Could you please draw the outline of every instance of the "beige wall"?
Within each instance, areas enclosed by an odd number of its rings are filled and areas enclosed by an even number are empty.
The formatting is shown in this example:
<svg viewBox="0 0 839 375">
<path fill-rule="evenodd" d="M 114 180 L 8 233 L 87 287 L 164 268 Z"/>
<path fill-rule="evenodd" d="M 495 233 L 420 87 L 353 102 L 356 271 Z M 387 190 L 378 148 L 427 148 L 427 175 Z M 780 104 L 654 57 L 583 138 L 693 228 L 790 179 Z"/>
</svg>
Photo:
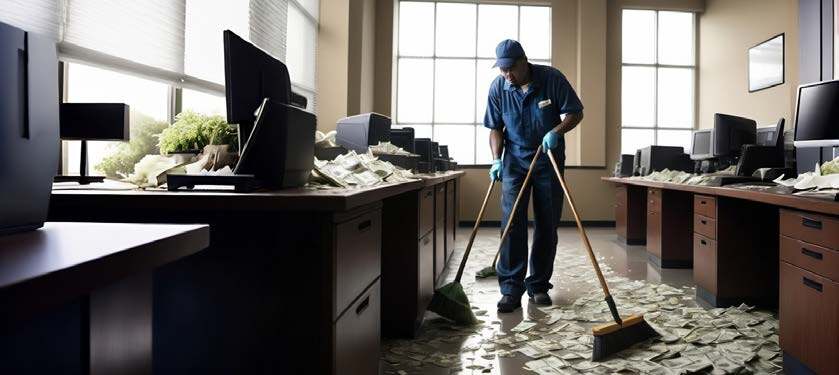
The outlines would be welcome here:
<svg viewBox="0 0 839 375">
<path fill-rule="evenodd" d="M 779 117 L 784 117 L 788 128 L 792 126 L 796 90 L 798 83 L 798 0 L 707 0 L 705 12 L 700 16 L 699 71 L 699 128 L 713 127 L 713 116 L 716 112 L 740 115 L 755 119 L 760 126 L 773 125 Z M 747 49 L 780 33 L 785 33 L 785 84 L 753 93 L 748 93 L 748 68 Z"/>
</svg>

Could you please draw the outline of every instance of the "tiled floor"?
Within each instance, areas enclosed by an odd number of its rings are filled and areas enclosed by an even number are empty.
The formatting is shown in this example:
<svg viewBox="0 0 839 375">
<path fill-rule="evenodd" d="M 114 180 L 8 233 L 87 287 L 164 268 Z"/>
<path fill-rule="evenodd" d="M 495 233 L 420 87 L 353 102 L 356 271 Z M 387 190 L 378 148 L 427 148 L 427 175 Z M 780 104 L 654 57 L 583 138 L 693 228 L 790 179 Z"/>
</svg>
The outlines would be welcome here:
<svg viewBox="0 0 839 375">
<path fill-rule="evenodd" d="M 554 266 L 551 295 L 555 308 L 547 309 L 528 305 L 526 296 L 522 299 L 523 308 L 511 314 L 496 314 L 495 304 L 500 297 L 496 278 L 474 280 L 475 272 L 490 265 L 498 244 L 498 228 L 480 228 L 462 281 L 474 310 L 483 323 L 473 328 L 459 328 L 431 313 L 427 313 L 425 323 L 417 338 L 410 340 L 383 340 L 382 369 L 386 374 L 532 374 L 523 366 L 534 359 L 521 353 L 504 353 L 522 345 L 506 346 L 495 342 L 514 337 L 510 330 L 526 319 L 538 324 L 526 332 L 530 341 L 545 338 L 560 340 L 554 335 L 569 335 L 568 329 L 575 328 L 582 332 L 573 337 L 587 336 L 591 339 L 589 328 L 598 320 L 605 321 L 608 315 L 605 309 L 588 321 L 570 321 L 568 328 L 556 328 L 567 322 L 564 318 L 556 323 L 548 324 L 550 314 L 575 313 L 604 306 L 597 282 L 576 228 L 561 228 L 559 232 L 560 244 Z M 628 246 L 618 239 L 613 228 L 588 228 L 588 235 L 608 279 L 618 302 L 646 312 L 648 320 L 656 318 L 659 324 L 687 315 L 690 308 L 696 308 L 691 269 L 660 269 L 649 263 L 644 246 Z M 759 337 L 758 346 L 753 348 L 757 360 L 757 348 L 768 347 L 775 349 L 777 320 L 767 312 L 756 312 L 761 316 L 760 323 L 769 331 Z M 449 263 L 441 285 L 453 279 L 471 229 L 461 228 L 458 233 L 455 254 Z M 609 373 L 617 371 L 604 366 L 588 369 L 577 359 L 566 364 L 577 364 L 580 373 Z M 724 312 L 697 310 L 696 319 L 712 320 Z M 669 299 L 674 305 L 668 307 L 664 297 L 658 298 L 658 292 L 678 290 L 681 294 Z M 579 373 L 569 366 L 550 373 Z M 656 373 L 677 373 L 662 365 Z M 725 350 L 710 344 L 699 348 L 705 350 Z M 682 338 L 673 344 L 684 343 L 686 329 L 681 327 Z M 734 346 L 740 339 L 722 341 Z M 730 317 L 749 315 L 734 311 Z M 743 340 L 754 341 L 751 337 L 739 336 Z M 640 297 L 636 294 L 639 290 L 647 294 Z M 622 311 L 623 315 L 639 311 Z M 564 351 L 557 351 L 552 353 L 557 356 Z M 629 368 L 626 372 L 640 372 Z M 778 372 L 777 368 L 770 368 L 771 372 Z"/>
</svg>

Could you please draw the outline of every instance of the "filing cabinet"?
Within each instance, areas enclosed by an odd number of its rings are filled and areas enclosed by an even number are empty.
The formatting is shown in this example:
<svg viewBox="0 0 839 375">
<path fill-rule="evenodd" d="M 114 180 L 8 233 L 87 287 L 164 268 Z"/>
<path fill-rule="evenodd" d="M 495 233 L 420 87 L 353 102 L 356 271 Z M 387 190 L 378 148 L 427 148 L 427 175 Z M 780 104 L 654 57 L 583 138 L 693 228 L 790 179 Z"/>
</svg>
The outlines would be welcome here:
<svg viewBox="0 0 839 375">
<path fill-rule="evenodd" d="M 779 214 L 780 229 L 780 300 L 779 311 L 780 345 L 784 352 L 785 367 L 789 366 L 788 362 L 796 362 L 819 374 L 832 374 L 839 373 L 839 328 L 839 218 L 800 211 L 783 209 Z"/>
<path fill-rule="evenodd" d="M 693 221 L 689 214 L 692 208 L 692 194 L 680 191 L 664 190 L 657 188 L 648 188 L 646 204 L 646 244 L 648 255 L 650 260 L 663 268 L 691 268 L 693 259 L 691 249 Z"/>
<path fill-rule="evenodd" d="M 446 240 L 445 220 L 446 216 L 446 183 L 439 184 L 434 187 L 435 195 L 434 222 L 434 276 L 435 282 L 441 276 L 446 264 L 446 250 L 445 246 Z"/>
<path fill-rule="evenodd" d="M 646 229 L 647 189 L 643 187 L 620 185 L 616 189 L 615 214 L 616 231 L 619 237 L 623 239 L 627 245 L 642 245 L 646 243 Z M 641 220 L 633 220 L 629 218 L 641 218 Z"/>
<path fill-rule="evenodd" d="M 455 203 L 456 199 L 455 190 L 455 181 L 448 181 L 446 184 L 446 196 L 445 219 L 445 258 L 447 262 L 450 259 L 454 249 L 455 244 L 456 218 L 456 207 Z"/>
</svg>

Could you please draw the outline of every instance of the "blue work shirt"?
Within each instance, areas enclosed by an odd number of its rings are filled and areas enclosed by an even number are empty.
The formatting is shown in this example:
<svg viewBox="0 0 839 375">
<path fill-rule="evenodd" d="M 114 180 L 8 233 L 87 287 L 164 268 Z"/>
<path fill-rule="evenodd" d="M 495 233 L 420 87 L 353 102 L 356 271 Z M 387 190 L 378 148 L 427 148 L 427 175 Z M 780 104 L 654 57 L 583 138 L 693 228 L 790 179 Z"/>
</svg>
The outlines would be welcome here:
<svg viewBox="0 0 839 375">
<path fill-rule="evenodd" d="M 583 112 L 583 106 L 579 98 L 564 75 L 558 70 L 549 66 L 529 64 L 531 71 L 531 82 L 527 93 L 522 93 L 519 87 L 513 86 L 500 75 L 494 80 L 490 87 L 486 112 L 483 125 L 490 129 L 505 130 L 505 146 L 513 145 L 517 148 L 534 150 L 540 145 L 545 134 L 561 122 L 560 114 Z M 556 151 L 564 155 L 564 136 L 561 136 Z"/>
</svg>

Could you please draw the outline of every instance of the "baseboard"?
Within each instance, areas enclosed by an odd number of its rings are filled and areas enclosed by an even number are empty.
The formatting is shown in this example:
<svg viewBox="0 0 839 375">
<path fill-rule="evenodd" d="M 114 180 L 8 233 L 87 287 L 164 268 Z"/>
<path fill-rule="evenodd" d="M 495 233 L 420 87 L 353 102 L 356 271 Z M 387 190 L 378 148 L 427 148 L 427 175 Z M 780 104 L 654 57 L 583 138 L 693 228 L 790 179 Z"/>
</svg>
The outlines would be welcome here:
<svg viewBox="0 0 839 375">
<path fill-rule="evenodd" d="M 599 220 L 583 220 L 582 223 L 584 227 L 605 227 L 603 228 L 615 227 L 615 221 Z M 481 222 L 480 227 L 494 227 L 501 228 L 501 222 L 498 220 L 486 220 Z M 561 227 L 576 227 L 576 222 L 572 221 L 561 221 L 559 225 Z M 474 227 L 475 221 L 460 221 L 459 226 L 469 228 Z M 533 221 L 529 221 L 527 226 L 532 227 L 533 225 Z"/>
</svg>

